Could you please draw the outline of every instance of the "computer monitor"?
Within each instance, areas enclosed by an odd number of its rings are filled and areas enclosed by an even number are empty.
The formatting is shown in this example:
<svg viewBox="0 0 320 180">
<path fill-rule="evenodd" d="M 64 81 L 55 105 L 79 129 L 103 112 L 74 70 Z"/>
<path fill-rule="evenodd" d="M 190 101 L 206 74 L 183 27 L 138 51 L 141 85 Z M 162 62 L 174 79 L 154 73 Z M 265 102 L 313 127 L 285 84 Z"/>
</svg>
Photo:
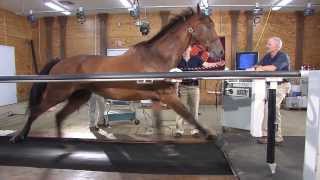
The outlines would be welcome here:
<svg viewBox="0 0 320 180">
<path fill-rule="evenodd" d="M 258 63 L 258 52 L 237 52 L 236 55 L 236 70 L 245 70 L 252 67 Z"/>
</svg>

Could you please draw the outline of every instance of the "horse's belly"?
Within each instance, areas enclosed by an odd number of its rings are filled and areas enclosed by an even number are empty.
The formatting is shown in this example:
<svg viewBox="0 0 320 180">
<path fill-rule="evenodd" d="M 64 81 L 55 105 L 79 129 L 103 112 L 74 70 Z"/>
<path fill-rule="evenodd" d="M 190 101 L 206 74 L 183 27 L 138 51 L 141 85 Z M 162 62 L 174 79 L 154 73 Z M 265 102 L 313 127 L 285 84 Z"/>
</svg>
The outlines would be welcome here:
<svg viewBox="0 0 320 180">
<path fill-rule="evenodd" d="M 118 100 L 133 101 L 141 100 L 146 99 L 157 99 L 159 98 L 156 92 L 155 91 L 147 90 L 131 89 L 113 88 L 107 88 L 105 89 L 101 89 L 97 91 L 97 93 L 105 97 L 105 98 Z"/>
</svg>

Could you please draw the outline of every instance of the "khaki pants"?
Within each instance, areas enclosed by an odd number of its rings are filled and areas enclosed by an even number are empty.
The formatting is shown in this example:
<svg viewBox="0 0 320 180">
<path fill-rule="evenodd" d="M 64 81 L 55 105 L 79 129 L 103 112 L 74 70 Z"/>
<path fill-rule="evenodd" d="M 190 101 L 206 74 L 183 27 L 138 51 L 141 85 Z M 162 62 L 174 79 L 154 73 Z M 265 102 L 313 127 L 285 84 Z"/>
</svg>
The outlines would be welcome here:
<svg viewBox="0 0 320 180">
<path fill-rule="evenodd" d="M 277 86 L 276 97 L 276 123 L 278 128 L 276 130 L 276 141 L 281 141 L 283 140 L 281 127 L 281 123 L 282 123 L 280 110 L 281 104 L 285 97 L 288 92 L 289 94 L 290 88 L 291 88 L 290 83 L 283 83 Z M 265 110 L 264 115 L 262 126 L 262 132 L 263 136 L 267 136 L 268 118 L 268 101 L 265 106 Z"/>
<path fill-rule="evenodd" d="M 103 124 L 104 122 L 104 113 L 106 109 L 105 102 L 105 101 L 104 97 L 100 96 L 96 94 L 92 94 L 92 95 L 89 101 L 89 127 L 97 127 L 98 124 Z"/>
<path fill-rule="evenodd" d="M 194 117 L 197 122 L 198 120 L 199 105 L 200 97 L 200 90 L 198 86 L 189 86 L 181 85 L 179 86 L 180 98 L 181 102 L 185 105 L 192 114 Z M 184 120 L 181 116 L 177 115 L 176 120 L 176 132 L 182 133 L 183 134 L 184 133 L 184 129 L 183 124 L 184 126 Z M 199 131 L 193 127 L 192 127 L 192 131 Z"/>
</svg>

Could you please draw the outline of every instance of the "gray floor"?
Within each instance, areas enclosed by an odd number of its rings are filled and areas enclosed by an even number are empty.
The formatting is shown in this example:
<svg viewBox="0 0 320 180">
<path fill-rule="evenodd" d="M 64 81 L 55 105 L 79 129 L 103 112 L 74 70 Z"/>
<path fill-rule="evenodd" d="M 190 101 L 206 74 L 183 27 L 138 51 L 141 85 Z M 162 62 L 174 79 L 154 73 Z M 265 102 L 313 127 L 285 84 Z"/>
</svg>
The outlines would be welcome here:
<svg viewBox="0 0 320 180">
<path fill-rule="evenodd" d="M 105 129 L 106 131 L 118 134 L 134 135 L 135 134 L 149 134 L 153 132 L 152 125 L 151 111 L 148 109 L 144 110 L 140 109 L 137 112 L 137 117 L 141 122 L 140 126 L 129 122 L 119 123 L 113 123 L 111 128 Z M 26 107 L 26 102 L 17 104 L 0 107 L 0 130 L 15 130 L 21 128 L 26 120 L 24 115 Z M 283 122 L 283 136 L 304 136 L 305 132 L 305 127 L 306 111 L 301 110 L 297 111 L 291 110 L 282 110 Z M 72 134 L 75 135 L 84 133 L 89 136 L 92 136 L 88 129 L 88 106 L 84 105 L 81 109 L 74 113 L 65 121 L 64 128 L 64 133 L 68 135 Z M 204 105 L 200 107 L 200 111 L 199 121 L 214 134 L 221 133 L 221 114 L 222 110 L 218 106 L 218 110 L 214 105 Z M 45 132 L 51 134 L 55 132 L 54 114 L 64 105 L 60 103 L 53 111 L 45 113 L 37 120 L 35 122 L 32 127 L 32 132 Z M 172 135 L 175 128 L 175 120 L 176 114 L 171 110 L 162 111 L 163 125 L 163 130 L 166 135 Z M 12 114 L 13 115 L 7 118 L 8 114 Z"/>
</svg>

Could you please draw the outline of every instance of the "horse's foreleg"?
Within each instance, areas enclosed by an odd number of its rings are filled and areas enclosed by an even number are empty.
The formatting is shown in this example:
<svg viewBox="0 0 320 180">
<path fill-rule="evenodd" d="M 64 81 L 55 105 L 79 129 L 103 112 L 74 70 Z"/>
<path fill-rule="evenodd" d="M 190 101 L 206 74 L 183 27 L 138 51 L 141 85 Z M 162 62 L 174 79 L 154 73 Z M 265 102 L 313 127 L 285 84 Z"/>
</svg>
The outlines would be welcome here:
<svg viewBox="0 0 320 180">
<path fill-rule="evenodd" d="M 90 91 L 84 90 L 80 90 L 75 92 L 69 97 L 68 102 L 56 115 L 56 121 L 57 135 L 58 137 L 62 137 L 62 130 L 61 125 L 62 127 L 62 122 L 72 113 L 78 109 L 90 99 L 91 93 Z"/>
<path fill-rule="evenodd" d="M 160 100 L 171 108 L 178 114 L 197 129 L 208 139 L 212 139 L 212 135 L 209 132 L 209 131 L 202 127 L 195 119 L 193 115 L 189 112 L 187 108 L 180 100 L 177 95 L 173 92 L 174 93 L 164 93 L 160 95 Z"/>
<path fill-rule="evenodd" d="M 153 112 L 154 122 L 155 133 L 158 139 L 160 140 L 161 138 L 161 130 L 162 120 L 160 112 L 161 110 L 161 105 L 159 101 L 153 101 L 152 112 Z"/>
</svg>

